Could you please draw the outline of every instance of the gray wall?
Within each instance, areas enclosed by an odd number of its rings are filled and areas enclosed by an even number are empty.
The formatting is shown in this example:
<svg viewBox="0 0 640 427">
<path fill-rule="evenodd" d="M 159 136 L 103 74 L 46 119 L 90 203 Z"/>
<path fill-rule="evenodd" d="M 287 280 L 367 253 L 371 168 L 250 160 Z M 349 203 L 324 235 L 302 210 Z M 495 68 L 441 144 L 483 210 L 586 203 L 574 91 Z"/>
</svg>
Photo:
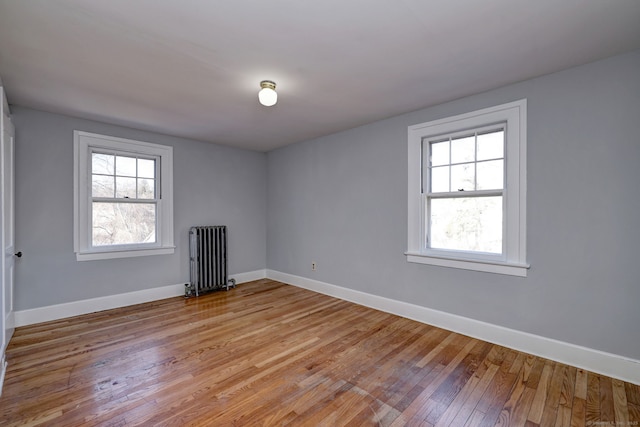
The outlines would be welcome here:
<svg viewBox="0 0 640 427">
<path fill-rule="evenodd" d="M 640 117 L 640 52 L 634 52 L 367 125 L 359 128 L 275 150 L 268 154 L 268 179 L 267 264 L 268 268 L 463 316 L 640 360 Z M 407 126 L 503 103 L 528 98 L 528 260 L 532 265 L 527 278 L 523 278 L 407 263 L 405 259 L 407 223 Z M 311 261 L 317 262 L 317 271 L 311 272 Z"/>
<path fill-rule="evenodd" d="M 224 224 L 229 226 L 230 274 L 241 273 L 266 268 L 266 154 L 166 136 L 12 106 L 13 119 L 16 129 L 16 248 L 25 254 L 16 264 L 16 288 L 15 309 L 20 310 L 188 282 L 189 278 L 188 247 L 188 230 L 190 226 Z M 174 146 L 174 240 L 177 247 L 174 255 L 152 256 L 123 259 L 77 262 L 73 250 L 73 130 L 80 130 Z"/>
</svg>

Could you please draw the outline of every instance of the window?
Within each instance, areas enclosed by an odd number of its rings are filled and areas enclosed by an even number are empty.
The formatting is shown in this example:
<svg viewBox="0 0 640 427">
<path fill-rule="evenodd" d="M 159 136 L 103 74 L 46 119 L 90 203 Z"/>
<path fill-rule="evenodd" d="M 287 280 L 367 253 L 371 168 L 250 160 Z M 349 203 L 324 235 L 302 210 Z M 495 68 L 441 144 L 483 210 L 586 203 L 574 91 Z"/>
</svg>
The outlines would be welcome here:
<svg viewBox="0 0 640 427">
<path fill-rule="evenodd" d="M 527 276 L 526 258 L 526 99 L 516 102 L 409 127 L 408 243 L 407 260 L 413 262 L 520 276 Z"/>
<path fill-rule="evenodd" d="M 78 260 L 89 260 L 173 253 L 172 158 L 172 147 L 74 131 L 74 213 L 74 248 Z"/>
</svg>

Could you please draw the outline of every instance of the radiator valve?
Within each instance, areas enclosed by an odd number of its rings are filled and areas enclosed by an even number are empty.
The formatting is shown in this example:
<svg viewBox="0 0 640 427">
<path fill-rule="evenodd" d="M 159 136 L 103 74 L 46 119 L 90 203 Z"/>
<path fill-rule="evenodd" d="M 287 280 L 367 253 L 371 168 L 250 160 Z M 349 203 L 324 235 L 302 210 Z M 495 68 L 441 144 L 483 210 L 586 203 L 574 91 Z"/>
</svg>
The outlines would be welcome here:
<svg viewBox="0 0 640 427">
<path fill-rule="evenodd" d="M 189 298 L 193 296 L 193 288 L 190 283 L 186 283 L 185 286 L 185 293 L 184 297 L 187 298 Z"/>
</svg>

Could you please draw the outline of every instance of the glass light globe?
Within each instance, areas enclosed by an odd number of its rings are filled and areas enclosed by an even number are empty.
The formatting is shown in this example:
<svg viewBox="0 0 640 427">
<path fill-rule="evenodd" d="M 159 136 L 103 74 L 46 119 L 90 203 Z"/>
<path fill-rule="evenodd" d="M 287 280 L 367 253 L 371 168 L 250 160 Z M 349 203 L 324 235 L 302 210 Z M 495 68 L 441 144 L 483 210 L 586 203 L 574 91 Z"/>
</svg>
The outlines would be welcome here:
<svg viewBox="0 0 640 427">
<path fill-rule="evenodd" d="M 260 83 L 262 88 L 258 94 L 259 101 L 262 105 L 267 106 L 272 106 L 276 104 L 277 100 L 277 93 L 275 90 L 275 83 L 268 81 L 264 81 Z"/>
</svg>

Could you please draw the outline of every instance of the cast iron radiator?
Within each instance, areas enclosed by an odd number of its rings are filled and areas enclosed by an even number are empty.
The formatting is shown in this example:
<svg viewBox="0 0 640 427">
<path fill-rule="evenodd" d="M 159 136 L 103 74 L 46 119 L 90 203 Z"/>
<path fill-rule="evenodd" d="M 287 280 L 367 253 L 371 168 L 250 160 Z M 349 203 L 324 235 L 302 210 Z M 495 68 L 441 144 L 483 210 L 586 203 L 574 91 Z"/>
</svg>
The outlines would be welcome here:
<svg viewBox="0 0 640 427">
<path fill-rule="evenodd" d="M 190 263 L 190 283 L 185 286 L 185 297 L 197 296 L 203 293 L 221 289 L 228 290 L 230 285 L 235 287 L 235 279 L 228 279 L 227 247 L 227 226 L 195 226 L 190 228 L 189 233 Z"/>
</svg>

